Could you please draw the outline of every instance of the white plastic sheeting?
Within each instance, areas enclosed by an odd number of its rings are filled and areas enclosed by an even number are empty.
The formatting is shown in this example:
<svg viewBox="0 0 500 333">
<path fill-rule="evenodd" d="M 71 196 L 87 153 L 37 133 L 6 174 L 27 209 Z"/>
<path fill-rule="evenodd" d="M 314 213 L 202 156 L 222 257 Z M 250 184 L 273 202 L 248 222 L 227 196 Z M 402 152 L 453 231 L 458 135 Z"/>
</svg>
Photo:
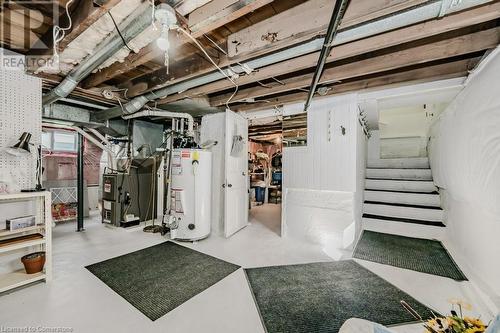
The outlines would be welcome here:
<svg viewBox="0 0 500 333">
<path fill-rule="evenodd" d="M 464 258 L 476 277 L 494 294 L 493 298 L 500 309 L 500 151 L 500 96 L 499 92 L 500 82 L 500 49 L 496 48 L 469 78 L 464 89 L 440 116 L 431 129 L 431 137 L 429 147 L 429 155 L 434 181 L 442 190 L 443 203 L 447 214 L 446 223 L 450 230 L 450 240 Z"/>
</svg>

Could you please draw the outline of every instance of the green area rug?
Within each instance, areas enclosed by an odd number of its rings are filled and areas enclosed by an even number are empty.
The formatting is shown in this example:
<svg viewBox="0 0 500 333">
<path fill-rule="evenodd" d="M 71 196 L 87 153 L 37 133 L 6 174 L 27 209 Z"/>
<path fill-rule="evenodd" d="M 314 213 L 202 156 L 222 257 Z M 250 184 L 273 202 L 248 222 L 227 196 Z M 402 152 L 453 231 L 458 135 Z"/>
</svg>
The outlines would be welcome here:
<svg viewBox="0 0 500 333">
<path fill-rule="evenodd" d="M 361 266 L 352 260 L 343 261 L 257 268 L 245 270 L 265 327 L 268 333 L 284 333 L 291 332 L 296 333 L 331 332 L 335 333 L 347 319 L 354 317 L 370 320 L 386 325 L 392 325 L 412 322 L 416 320 L 399 304 L 402 299 L 409 304 L 424 318 L 431 317 L 431 310 L 385 280 Z"/>
<path fill-rule="evenodd" d="M 444 247 L 439 241 L 433 240 L 414 238 L 388 234 L 374 232 L 365 230 L 355 249 L 354 258 L 366 260 L 421 272 L 450 278 L 460 281 L 465 281 L 467 279 Z"/>
<path fill-rule="evenodd" d="M 239 268 L 238 266 L 171 242 L 165 242 L 160 244 L 85 267 L 136 308 L 153 321 L 159 318 L 199 293 L 213 285 Z"/>
</svg>

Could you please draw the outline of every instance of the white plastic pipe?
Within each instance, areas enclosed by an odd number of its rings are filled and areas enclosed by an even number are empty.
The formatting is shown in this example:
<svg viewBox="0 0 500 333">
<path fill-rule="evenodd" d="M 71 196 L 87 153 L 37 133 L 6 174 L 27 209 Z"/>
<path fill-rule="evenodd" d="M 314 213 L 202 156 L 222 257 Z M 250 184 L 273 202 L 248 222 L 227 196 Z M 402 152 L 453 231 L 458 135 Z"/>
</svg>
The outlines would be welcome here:
<svg viewBox="0 0 500 333">
<path fill-rule="evenodd" d="M 188 135 L 193 136 L 194 134 L 194 121 L 193 116 L 187 113 L 172 112 L 165 110 L 145 110 L 128 115 L 121 117 L 126 120 L 131 119 L 143 117 L 158 117 L 172 119 L 187 119 L 188 123 Z"/>
<path fill-rule="evenodd" d="M 96 130 L 92 128 L 87 128 L 88 130 L 98 138 L 100 139 L 102 144 L 104 144 L 107 148 L 111 147 L 111 143 L 107 139 L 106 137 Z M 115 156 L 109 151 L 107 151 L 110 165 L 111 164 L 112 169 L 116 169 L 115 160 Z"/>
<path fill-rule="evenodd" d="M 94 137 L 80 128 L 76 126 L 65 125 L 54 123 L 42 123 L 43 126 L 62 129 L 73 131 L 76 131 L 98 147 L 107 152 L 110 159 L 108 163 L 111 164 L 111 168 L 116 169 L 116 157 L 114 153 L 110 148 L 106 146 Z M 105 139 L 109 145 L 111 143 Z"/>
</svg>

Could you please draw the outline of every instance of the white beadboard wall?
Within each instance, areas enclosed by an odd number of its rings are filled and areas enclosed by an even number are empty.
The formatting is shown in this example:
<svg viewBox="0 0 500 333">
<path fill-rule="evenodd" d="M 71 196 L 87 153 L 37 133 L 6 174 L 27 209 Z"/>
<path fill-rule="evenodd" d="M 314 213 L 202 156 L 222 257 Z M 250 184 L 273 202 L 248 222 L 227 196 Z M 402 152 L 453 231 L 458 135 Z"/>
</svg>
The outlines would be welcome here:
<svg viewBox="0 0 500 333">
<path fill-rule="evenodd" d="M 358 122 L 357 117 L 357 94 L 350 94 L 331 98 L 314 101 L 308 113 L 308 141 L 306 147 L 290 147 L 284 149 L 283 163 L 284 175 L 284 188 L 297 188 L 336 191 L 356 191 L 356 159 L 357 151 L 356 147 Z M 303 107 L 302 103 L 285 107 L 284 114 L 292 114 L 299 108 Z M 346 134 L 342 136 L 341 125 L 346 129 Z"/>
<path fill-rule="evenodd" d="M 345 248 L 346 239 L 354 240 L 361 230 L 361 207 L 363 198 L 365 165 L 366 161 L 366 140 L 358 120 L 358 104 L 357 93 L 315 100 L 308 112 L 308 139 L 307 146 L 285 148 L 283 155 L 283 183 L 284 189 L 283 222 L 287 237 L 304 238 L 308 241 L 314 240 L 322 246 L 327 254 L 337 257 L 339 248 Z M 332 198 L 351 200 L 347 212 L 345 207 L 341 210 L 330 202 Z M 300 113 L 303 104 L 285 106 L 284 114 Z M 288 200 L 293 192 L 295 200 Z M 302 214 L 296 214 L 298 205 Z M 341 126 L 345 128 L 345 135 L 342 134 Z M 314 204 L 309 204 L 312 197 Z M 296 198 L 299 193 L 301 199 Z"/>
</svg>

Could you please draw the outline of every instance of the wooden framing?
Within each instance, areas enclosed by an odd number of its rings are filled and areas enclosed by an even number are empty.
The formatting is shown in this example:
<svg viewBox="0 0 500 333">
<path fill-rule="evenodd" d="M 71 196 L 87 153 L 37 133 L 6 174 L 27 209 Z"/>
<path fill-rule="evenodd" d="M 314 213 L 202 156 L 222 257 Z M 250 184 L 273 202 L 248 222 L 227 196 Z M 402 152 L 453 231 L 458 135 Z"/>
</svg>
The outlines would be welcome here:
<svg viewBox="0 0 500 333">
<path fill-rule="evenodd" d="M 189 24 L 190 28 L 193 33 L 193 37 L 197 38 L 230 22 L 262 7 L 274 1 L 272 0 L 214 0 L 192 12 L 189 17 Z"/>
<path fill-rule="evenodd" d="M 329 63 L 340 60 L 381 49 L 387 48 L 417 40 L 428 38 L 433 36 L 487 21 L 500 17 L 500 1 L 493 4 L 480 7 L 445 17 L 439 20 L 435 20 L 403 28 L 368 38 L 334 47 L 327 61 Z M 240 86 L 312 67 L 316 64 L 319 54 L 319 52 L 295 58 L 285 62 L 265 67 L 247 76 L 242 77 L 236 81 Z M 159 103 L 168 103 L 185 98 L 214 93 L 228 89 L 234 86 L 226 80 L 221 80 L 216 82 L 188 90 L 180 94 L 173 95 L 159 101 Z"/>
<path fill-rule="evenodd" d="M 321 78 L 320 83 L 325 83 L 345 80 L 354 77 L 358 77 L 409 66 L 433 61 L 441 59 L 472 53 L 494 47 L 500 42 L 500 27 L 491 29 L 453 38 L 430 44 L 409 48 L 401 51 L 395 52 L 325 69 Z M 306 74 L 281 81 L 285 84 L 276 83 L 271 87 L 261 87 L 261 86 L 240 90 L 234 97 L 231 102 L 235 102 L 289 91 L 301 88 L 308 87 L 311 81 L 312 74 Z M 228 93 L 211 99 L 211 104 L 214 106 L 224 105 L 233 93 Z"/>
<path fill-rule="evenodd" d="M 65 49 L 73 40 L 88 28 L 104 15 L 112 8 L 122 0 L 105 0 L 100 2 L 100 7 L 94 7 L 93 1 L 80 1 L 77 8 L 74 11 L 77 17 L 73 17 L 73 28 L 58 45 L 61 51 Z"/>
<path fill-rule="evenodd" d="M 331 90 L 326 95 L 332 95 L 374 88 L 379 88 L 383 86 L 388 86 L 396 84 L 412 84 L 459 77 L 466 76 L 471 69 L 480 61 L 480 56 L 468 59 L 454 61 L 442 64 L 429 64 L 422 67 L 405 70 L 395 73 L 384 74 L 370 78 L 362 78 L 351 82 L 334 84 L 330 86 Z M 254 103 L 250 103 L 237 105 L 230 107 L 234 111 L 255 111 L 273 108 L 274 107 L 306 100 L 307 92 L 299 92 L 282 96 L 270 98 Z"/>
</svg>

